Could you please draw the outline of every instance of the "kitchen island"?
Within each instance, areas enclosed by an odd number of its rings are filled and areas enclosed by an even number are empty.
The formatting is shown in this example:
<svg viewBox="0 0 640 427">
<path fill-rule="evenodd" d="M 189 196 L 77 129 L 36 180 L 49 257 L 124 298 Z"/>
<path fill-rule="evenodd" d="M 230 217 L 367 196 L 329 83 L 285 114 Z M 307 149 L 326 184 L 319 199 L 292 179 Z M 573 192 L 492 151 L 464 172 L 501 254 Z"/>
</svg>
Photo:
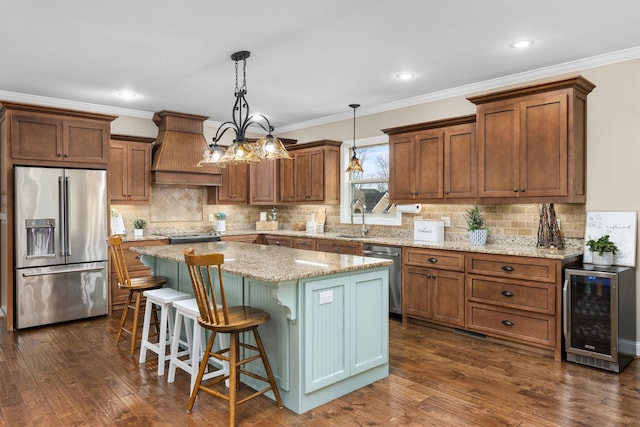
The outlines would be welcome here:
<svg viewBox="0 0 640 427">
<path fill-rule="evenodd" d="M 191 247 L 199 254 L 216 252 L 224 254 L 223 277 L 228 301 L 234 305 L 249 305 L 268 311 L 271 316 L 270 321 L 259 327 L 284 405 L 299 414 L 388 376 L 388 270 L 391 260 L 320 252 L 236 242 L 213 242 L 175 245 L 134 247 L 129 250 L 143 254 L 142 261 L 157 274 L 168 277 L 168 286 L 193 294 L 192 287 L 184 259 L 184 250 Z M 261 372 L 263 367 L 256 362 L 251 369 Z M 244 382 L 255 387 L 250 378 L 243 378 Z"/>
</svg>

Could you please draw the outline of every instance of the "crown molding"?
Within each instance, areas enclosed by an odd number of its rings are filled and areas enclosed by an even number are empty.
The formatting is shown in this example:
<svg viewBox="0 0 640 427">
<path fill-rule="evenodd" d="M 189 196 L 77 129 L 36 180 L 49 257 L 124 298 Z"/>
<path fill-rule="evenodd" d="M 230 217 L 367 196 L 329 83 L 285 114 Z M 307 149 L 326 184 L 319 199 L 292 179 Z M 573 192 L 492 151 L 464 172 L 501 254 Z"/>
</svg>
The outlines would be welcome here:
<svg viewBox="0 0 640 427">
<path fill-rule="evenodd" d="M 375 114 L 445 99 L 460 96 L 468 96 L 475 93 L 493 90 L 512 85 L 526 83 L 532 81 L 611 64 L 640 58 L 640 46 L 623 50 L 537 69 L 525 72 L 461 86 L 382 104 L 366 107 L 359 107 L 360 116 Z M 352 118 L 352 113 L 346 112 L 277 128 L 279 132 L 283 133 L 345 120 Z"/>
<path fill-rule="evenodd" d="M 640 58 L 640 46 L 636 47 L 591 57 L 511 75 L 470 84 L 395 101 L 367 107 L 363 107 L 359 109 L 360 116 L 375 114 L 459 96 L 468 96 L 474 93 L 487 91 L 564 74 Z M 154 113 L 145 111 L 61 99 L 0 90 L 0 98 L 9 101 L 18 102 L 99 113 L 152 119 Z M 331 123 L 352 118 L 352 112 L 340 113 L 290 125 L 279 127 L 277 133 L 283 133 Z M 215 128 L 220 126 L 221 122 L 206 120 L 203 125 Z"/>
</svg>

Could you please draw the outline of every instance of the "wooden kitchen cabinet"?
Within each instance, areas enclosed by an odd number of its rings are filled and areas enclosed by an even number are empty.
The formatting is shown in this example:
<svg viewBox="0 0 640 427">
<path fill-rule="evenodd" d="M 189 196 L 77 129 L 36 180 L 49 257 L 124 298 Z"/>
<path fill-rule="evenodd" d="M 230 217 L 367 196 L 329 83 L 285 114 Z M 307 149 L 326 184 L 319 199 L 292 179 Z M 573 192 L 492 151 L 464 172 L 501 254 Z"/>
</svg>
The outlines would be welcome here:
<svg viewBox="0 0 640 427">
<path fill-rule="evenodd" d="M 562 278 L 564 268 L 570 263 L 578 261 L 474 253 L 467 256 L 466 301 L 466 329 L 495 337 L 538 347 L 552 351 L 556 360 L 562 360 L 561 325 Z"/>
<path fill-rule="evenodd" d="M 358 242 L 345 241 L 341 240 L 318 239 L 316 242 L 316 250 L 323 252 L 329 252 L 350 255 L 355 255 L 362 256 L 362 243 Z"/>
<path fill-rule="evenodd" d="M 292 161 L 281 161 L 280 182 L 281 202 L 286 203 L 321 203 L 331 205 L 339 205 L 340 159 L 340 148 L 341 142 L 337 141 L 324 140 L 288 147 L 288 151 L 294 157 Z"/>
<path fill-rule="evenodd" d="M 477 166 L 477 154 L 475 134 L 475 115 L 466 116 L 387 129 L 382 130 L 389 135 L 390 162 L 389 169 L 389 189 L 390 199 L 395 202 L 410 203 L 417 201 L 440 202 L 456 199 L 473 199 L 476 194 Z"/>
<path fill-rule="evenodd" d="M 403 253 L 403 311 L 403 323 L 406 324 L 407 318 L 413 318 L 430 321 L 447 326 L 464 327 L 465 323 L 465 295 L 464 254 L 447 251 L 429 250 L 417 248 L 404 248 Z"/>
<path fill-rule="evenodd" d="M 120 204 L 137 204 L 149 202 L 151 193 L 151 177 L 150 173 L 151 163 L 151 148 L 155 138 L 148 138 L 119 135 L 112 135 L 111 139 L 110 156 L 108 168 L 108 184 L 111 203 Z"/>
<path fill-rule="evenodd" d="M 486 201 L 507 202 L 551 202 L 582 203 L 586 202 L 586 136 L 587 96 L 595 86 L 584 78 L 579 77 L 566 80 L 467 98 L 477 106 L 477 130 L 479 157 L 478 196 Z"/>
<path fill-rule="evenodd" d="M 230 241 L 250 243 L 258 243 L 258 241 L 261 237 L 260 235 L 256 234 L 248 234 L 244 235 L 227 235 L 221 236 L 221 240 L 224 241 Z"/>
<path fill-rule="evenodd" d="M 310 250 L 315 251 L 316 249 L 316 240 L 312 238 L 296 238 L 294 241 L 293 246 L 294 248 L 299 249 Z"/>
<path fill-rule="evenodd" d="M 215 190 L 216 196 L 216 203 L 221 204 L 248 204 L 248 199 L 249 165 L 240 163 L 235 165 L 228 164 L 227 167 L 220 169 L 222 176 L 222 185 L 217 187 L 213 187 L 207 191 Z"/>
<path fill-rule="evenodd" d="M 263 240 L 264 244 L 270 245 L 274 245 L 291 248 L 294 247 L 294 238 L 290 237 L 274 235 L 263 235 Z"/>
<path fill-rule="evenodd" d="M 280 188 L 278 184 L 278 177 L 280 162 L 291 163 L 292 160 L 285 159 L 283 160 L 265 160 L 261 162 L 254 162 L 249 165 L 249 204 L 254 205 L 271 205 L 279 203 L 279 192 Z"/>
<path fill-rule="evenodd" d="M 169 243 L 168 239 L 160 239 L 156 240 L 128 241 L 122 243 L 126 263 L 130 278 L 150 276 L 153 275 L 152 271 L 140 261 L 141 254 L 129 250 L 130 247 L 137 246 L 147 246 L 166 245 Z M 111 271 L 110 278 L 110 284 L 111 296 L 110 300 L 111 310 L 115 309 L 119 309 L 123 307 L 127 300 L 128 294 L 128 290 L 122 289 L 118 286 L 118 280 L 114 265 L 110 258 Z"/>
<path fill-rule="evenodd" d="M 6 109 L 10 122 L 10 136 L 11 154 L 14 164 L 27 163 L 36 166 L 57 166 L 62 163 L 71 166 L 89 166 L 105 169 L 108 162 L 110 142 L 110 122 L 117 117 L 113 116 L 7 102 L 3 101 L 2 105 Z"/>
</svg>

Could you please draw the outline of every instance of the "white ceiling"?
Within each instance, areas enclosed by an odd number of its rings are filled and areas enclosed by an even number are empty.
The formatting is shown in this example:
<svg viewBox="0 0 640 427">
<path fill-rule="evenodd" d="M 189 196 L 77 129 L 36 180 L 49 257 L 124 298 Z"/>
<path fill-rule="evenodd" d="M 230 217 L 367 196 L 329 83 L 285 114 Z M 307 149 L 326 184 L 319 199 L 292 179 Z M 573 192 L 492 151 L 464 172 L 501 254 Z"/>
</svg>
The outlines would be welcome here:
<svg viewBox="0 0 640 427">
<path fill-rule="evenodd" d="M 298 0 L 245 1 L 183 0 L 113 0 L 101 2 L 82 0 L 4 0 L 0 17 L 0 99 L 148 117 L 154 112 L 164 109 L 208 116 L 215 122 L 230 120 L 234 97 L 234 66 L 229 54 L 239 50 L 252 51 L 247 63 L 248 100 L 253 112 L 266 114 L 278 131 L 291 130 L 315 123 L 353 117 L 349 103 L 361 103 L 359 114 L 415 103 L 437 93 L 487 86 L 493 81 L 521 81 L 549 73 L 571 70 L 572 64 L 589 64 L 640 57 L 640 0 L 395 0 L 321 0 L 313 2 Z M 535 39 L 535 44 L 525 51 L 509 48 L 509 43 L 519 39 Z M 417 78 L 406 83 L 393 78 L 399 71 L 413 71 Z M 139 96 L 130 102 L 116 97 L 117 92 L 132 90 Z"/>
</svg>

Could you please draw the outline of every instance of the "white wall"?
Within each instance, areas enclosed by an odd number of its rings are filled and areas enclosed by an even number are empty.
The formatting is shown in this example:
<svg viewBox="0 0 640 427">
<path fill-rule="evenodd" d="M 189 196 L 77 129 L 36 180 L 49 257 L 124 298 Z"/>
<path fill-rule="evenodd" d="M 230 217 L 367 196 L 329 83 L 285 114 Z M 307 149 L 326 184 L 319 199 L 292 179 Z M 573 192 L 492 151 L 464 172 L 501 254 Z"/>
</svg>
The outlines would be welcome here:
<svg viewBox="0 0 640 427">
<path fill-rule="evenodd" d="M 583 70 L 579 72 L 547 79 L 554 80 L 580 74 L 597 85 L 588 98 L 587 189 L 587 211 L 640 211 L 640 191 L 637 187 L 640 182 L 640 101 L 640 59 Z M 466 96 L 477 95 L 475 92 L 467 95 L 366 116 L 357 116 L 357 139 L 380 135 L 380 129 L 475 113 L 475 106 L 466 100 Z M 353 123 L 351 119 L 330 124 L 313 127 L 278 135 L 284 137 L 298 139 L 299 143 L 322 139 L 348 140 L 353 138 Z M 125 118 L 121 117 L 113 121 L 112 133 L 146 136 L 156 136 L 157 130 L 150 120 Z M 638 341 L 640 341 L 640 309 L 637 318 Z M 638 291 L 636 307 L 640 307 L 640 296 Z M 636 344 L 636 354 L 640 354 L 640 344 Z M 206 129 L 205 134 L 212 134 L 216 130 Z M 636 279 L 640 284 L 640 274 L 636 270 Z M 638 267 L 638 248 L 636 248 L 636 264 Z"/>
</svg>

